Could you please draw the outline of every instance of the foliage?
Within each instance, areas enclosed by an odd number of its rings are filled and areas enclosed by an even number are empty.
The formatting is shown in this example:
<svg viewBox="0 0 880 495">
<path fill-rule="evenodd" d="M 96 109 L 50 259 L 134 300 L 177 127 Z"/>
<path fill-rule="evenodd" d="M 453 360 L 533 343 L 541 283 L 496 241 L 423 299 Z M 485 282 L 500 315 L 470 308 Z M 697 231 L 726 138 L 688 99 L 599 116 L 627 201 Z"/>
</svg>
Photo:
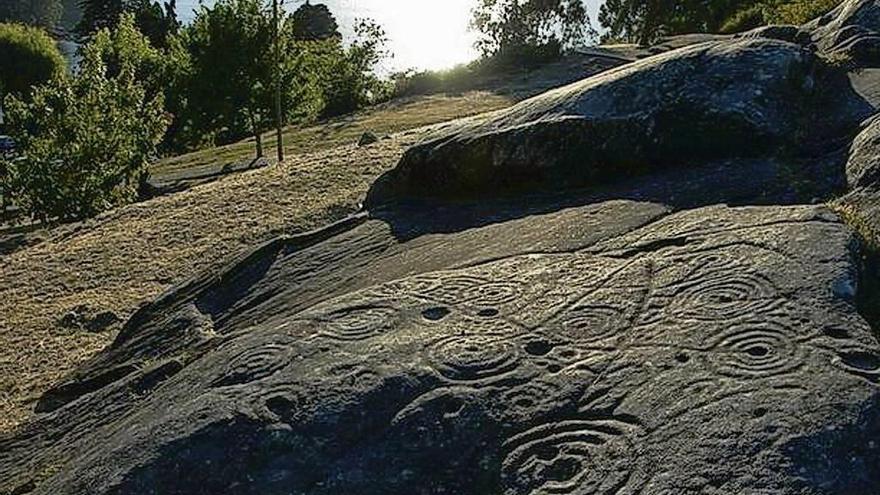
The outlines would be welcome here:
<svg viewBox="0 0 880 495">
<path fill-rule="evenodd" d="M 133 68 L 136 80 L 144 86 L 148 99 L 160 94 L 164 96 L 165 109 L 168 114 L 174 117 L 162 146 L 163 149 L 170 149 L 182 142 L 183 122 L 177 117 L 185 114 L 186 94 L 190 76 L 188 54 L 184 48 L 179 37 L 173 35 L 168 38 L 165 49 L 157 48 L 137 27 L 134 14 L 128 13 L 122 15 L 116 28 L 112 31 L 103 30 L 94 36 L 89 46 L 91 50 L 96 51 L 107 68 L 109 77 L 117 77 L 123 65 L 128 65 Z"/>
<path fill-rule="evenodd" d="M 486 75 L 486 65 L 478 60 L 468 64 L 462 64 L 452 68 L 438 71 L 410 71 L 395 73 L 392 77 L 394 87 L 393 95 L 397 97 L 429 94 L 443 92 L 455 92 L 462 91 L 472 88 L 476 79 Z"/>
<path fill-rule="evenodd" d="M 2 0 L 0 3 L 0 22 L 16 22 L 48 28 L 55 26 L 61 18 L 62 12 L 62 5 L 60 0 Z"/>
<path fill-rule="evenodd" d="M 324 51 L 323 67 L 316 71 L 322 88 L 323 102 L 322 116 L 329 117 L 351 112 L 383 97 L 389 90 L 389 86 L 375 76 L 374 69 L 386 55 L 387 36 L 382 27 L 370 20 L 358 19 L 354 25 L 355 38 L 347 49 L 342 47 L 339 43 L 334 44 L 324 43 L 329 49 Z"/>
<path fill-rule="evenodd" d="M 43 83 L 62 75 L 65 69 L 65 62 L 54 41 L 42 29 L 16 24 L 0 24 L 0 99 L 8 92 L 26 96 L 33 86 Z"/>
<path fill-rule="evenodd" d="M 82 12 L 82 16 L 76 27 L 76 30 L 81 39 L 86 40 L 93 34 L 102 29 L 110 29 L 114 28 L 120 17 L 125 12 L 123 0 L 80 0 L 80 8 Z"/>
<path fill-rule="evenodd" d="M 717 32 L 726 19 L 755 1 L 753 0 L 740 1 L 734 0 L 609 0 L 600 8 L 599 21 L 607 29 L 604 38 L 646 44 L 650 44 L 663 35 L 691 32 Z"/>
<path fill-rule="evenodd" d="M 320 4 L 312 5 L 308 0 L 294 12 L 291 19 L 292 34 L 295 40 L 300 41 L 322 41 L 334 38 L 340 39 L 341 37 L 337 22 L 326 5 Z"/>
<path fill-rule="evenodd" d="M 111 207 L 129 202 L 135 197 L 138 184 L 167 126 L 167 119 L 162 109 L 162 95 L 149 98 L 144 87 L 137 82 L 136 69 L 130 59 L 122 58 L 115 76 L 111 76 L 102 59 L 100 45 L 89 45 L 84 50 L 79 72 L 74 76 L 59 78 L 34 90 L 30 102 L 11 96 L 6 98 L 8 129 L 19 146 L 21 157 L 4 163 L 7 174 L 3 182 L 5 191 L 17 205 L 34 217 L 43 220 L 57 219 L 63 221 L 87 218 Z M 98 32 L 97 40 L 113 39 L 108 32 Z"/>
<path fill-rule="evenodd" d="M 820 15 L 839 4 L 841 0 L 686 0 L 682 1 L 664 0 L 607 0 L 600 9 L 599 21 L 607 30 L 604 36 L 606 40 L 618 40 L 649 44 L 666 35 L 694 32 L 737 32 L 769 24 L 800 24 Z"/>
<path fill-rule="evenodd" d="M 168 38 L 172 35 L 178 33 L 181 26 L 176 13 L 176 0 L 171 0 L 162 4 L 148 0 L 137 0 L 126 10 L 135 14 L 137 28 L 150 40 L 153 46 L 163 48 L 168 47 Z"/>
<path fill-rule="evenodd" d="M 480 37 L 475 45 L 485 58 L 493 58 L 500 61 L 518 62 L 542 61 L 559 55 L 563 50 L 583 42 L 587 37 L 595 34 L 589 22 L 586 10 L 581 0 L 480 0 L 473 12 L 471 27 L 479 33 Z"/>
<path fill-rule="evenodd" d="M 367 21 L 358 21 L 355 27 L 356 37 L 348 46 L 343 45 L 340 38 L 333 37 L 323 40 L 302 41 L 297 39 L 297 20 L 293 15 L 283 19 L 280 60 L 274 60 L 272 19 L 262 0 L 221 0 L 211 7 L 201 7 L 193 24 L 185 29 L 180 38 L 189 58 L 189 82 L 185 91 L 186 105 L 181 126 L 191 143 L 203 142 L 228 143 L 252 134 L 260 146 L 260 134 L 273 125 L 274 77 L 277 70 L 281 81 L 283 118 L 285 122 L 306 122 L 319 117 L 349 112 L 375 100 L 386 92 L 386 86 L 372 72 L 384 55 L 385 33 L 377 24 Z"/>
<path fill-rule="evenodd" d="M 800 24 L 805 23 L 828 12 L 841 3 L 841 0 L 795 0 L 791 1 L 778 1 L 768 3 L 768 11 L 766 15 L 767 22 L 773 24 Z"/>
<path fill-rule="evenodd" d="M 273 76 L 278 69 L 282 83 L 285 116 L 289 118 L 312 117 L 318 113 L 319 101 L 312 75 L 301 70 L 304 63 L 291 38 L 283 37 L 282 60 L 274 61 L 272 47 L 273 33 L 271 17 L 260 0 L 220 0 L 212 7 L 202 6 L 182 39 L 191 60 L 191 75 L 187 93 L 187 123 L 196 135 L 203 135 L 221 143 L 231 142 L 250 134 L 259 139 L 259 133 L 271 126 L 273 119 Z"/>
<path fill-rule="evenodd" d="M 719 31 L 723 33 L 733 33 L 742 32 L 762 26 L 766 24 L 764 16 L 764 6 L 760 4 L 755 4 L 736 12 L 732 15 L 720 26 Z"/>
<path fill-rule="evenodd" d="M 76 29 L 81 38 L 87 40 L 95 33 L 101 29 L 113 29 L 117 26 L 122 15 L 128 13 L 133 14 L 138 30 L 147 36 L 153 46 L 166 48 L 168 38 L 179 31 L 180 25 L 176 15 L 176 0 L 170 0 L 162 4 L 152 0 L 81 0 L 82 17 L 77 25 Z"/>
</svg>

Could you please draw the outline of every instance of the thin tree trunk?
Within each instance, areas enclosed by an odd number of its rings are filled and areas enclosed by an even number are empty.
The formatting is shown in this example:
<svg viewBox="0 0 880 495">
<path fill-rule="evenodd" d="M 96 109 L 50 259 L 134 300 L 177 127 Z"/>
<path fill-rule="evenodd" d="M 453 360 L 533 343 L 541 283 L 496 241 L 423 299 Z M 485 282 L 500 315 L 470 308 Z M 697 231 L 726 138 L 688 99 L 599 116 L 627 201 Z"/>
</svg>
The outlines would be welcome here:
<svg viewBox="0 0 880 495">
<path fill-rule="evenodd" d="M 252 128 L 254 135 L 256 147 L 256 158 L 263 158 L 263 149 L 262 138 L 261 133 L 257 124 L 253 112 L 249 112 L 250 119 Z"/>
</svg>

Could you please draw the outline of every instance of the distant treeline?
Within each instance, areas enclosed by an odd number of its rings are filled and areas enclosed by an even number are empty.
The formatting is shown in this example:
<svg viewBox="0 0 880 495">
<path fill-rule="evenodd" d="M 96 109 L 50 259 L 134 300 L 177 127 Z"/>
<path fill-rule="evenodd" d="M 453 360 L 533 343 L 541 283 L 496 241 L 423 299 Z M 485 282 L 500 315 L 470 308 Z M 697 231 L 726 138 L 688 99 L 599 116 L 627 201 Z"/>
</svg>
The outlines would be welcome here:
<svg viewBox="0 0 880 495">
<path fill-rule="evenodd" d="M 3 0 L 0 4 L 0 97 L 4 119 L 0 132 L 11 135 L 17 145 L 14 154 L 0 157 L 0 197 L 9 198 L 28 215 L 45 220 L 78 220 L 135 199 L 146 176 L 146 165 L 159 156 L 228 143 L 253 135 L 258 156 L 262 154 L 261 135 L 274 125 L 276 102 L 280 102 L 282 123 L 300 124 L 353 111 L 395 95 L 466 89 L 474 80 L 511 69 L 536 66 L 559 57 L 569 49 L 598 39 L 581 0 L 476 0 L 471 26 L 478 34 L 479 61 L 449 71 L 405 73 L 382 79 L 373 70 L 386 54 L 386 37 L 382 27 L 366 19 L 356 22 L 354 39 L 343 41 L 335 19 L 325 5 L 306 2 L 291 14 L 281 13 L 276 25 L 269 0 L 218 0 L 213 6 L 200 6 L 192 23 L 183 27 L 177 20 L 175 0 Z M 768 23 L 800 23 L 834 7 L 836 0 L 607 0 L 599 12 L 605 40 L 649 43 L 664 35 L 685 32 L 737 31 Z M 59 27 L 70 29 L 82 44 L 80 67 L 69 72 L 50 35 L 57 36 Z"/>
<path fill-rule="evenodd" d="M 834 8 L 842 0 L 607 0 L 600 9 L 599 22 L 605 28 L 604 41 L 617 41 L 649 44 L 661 36 L 684 33 L 703 32 L 737 32 L 769 24 L 801 24 Z"/>
</svg>

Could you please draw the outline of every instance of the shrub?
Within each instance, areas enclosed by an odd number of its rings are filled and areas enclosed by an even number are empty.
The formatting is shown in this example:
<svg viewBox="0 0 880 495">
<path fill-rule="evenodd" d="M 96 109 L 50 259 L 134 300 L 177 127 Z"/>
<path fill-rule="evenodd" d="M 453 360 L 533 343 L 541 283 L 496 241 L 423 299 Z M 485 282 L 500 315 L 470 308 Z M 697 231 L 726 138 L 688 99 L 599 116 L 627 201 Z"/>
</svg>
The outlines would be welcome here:
<svg viewBox="0 0 880 495">
<path fill-rule="evenodd" d="M 59 78 L 34 90 L 29 101 L 10 96 L 6 98 L 8 127 L 20 150 L 20 157 L 3 164 L 7 171 L 4 188 L 16 204 L 33 217 L 45 221 L 55 219 L 63 221 L 83 219 L 115 206 L 129 202 L 135 198 L 138 184 L 167 126 L 167 119 L 162 109 L 162 95 L 147 98 L 145 88 L 136 81 L 134 64 L 122 59 L 116 77 L 110 77 L 97 45 L 89 45 L 84 49 L 80 70 L 75 76 Z M 101 30 L 99 37 L 110 37 L 109 33 Z"/>
<path fill-rule="evenodd" d="M 374 72 L 375 67 L 386 55 L 387 36 L 380 26 L 370 20 L 357 20 L 355 26 L 355 37 L 347 48 L 336 37 L 324 41 L 302 42 L 294 43 L 301 58 L 306 59 L 301 69 L 313 75 L 313 80 L 318 87 L 322 101 L 320 115 L 324 117 L 337 116 L 357 110 L 366 105 L 385 98 L 391 91 L 391 85 L 377 77 Z"/>
<path fill-rule="evenodd" d="M 745 9 L 739 11 L 732 16 L 723 23 L 720 30 L 723 33 L 735 33 L 747 31 L 765 25 L 766 23 L 764 17 L 764 5 L 753 5 Z"/>
<path fill-rule="evenodd" d="M 801 24 L 809 21 L 826 13 L 831 10 L 839 4 L 842 0 L 796 0 L 778 3 L 769 9 L 767 21 L 773 24 Z"/>
<path fill-rule="evenodd" d="M 44 83 L 63 74 L 65 70 L 65 63 L 63 57 L 52 39 L 46 32 L 39 28 L 15 24 L 0 24 L 0 99 L 7 94 L 17 94 L 25 97 L 33 86 Z"/>
</svg>

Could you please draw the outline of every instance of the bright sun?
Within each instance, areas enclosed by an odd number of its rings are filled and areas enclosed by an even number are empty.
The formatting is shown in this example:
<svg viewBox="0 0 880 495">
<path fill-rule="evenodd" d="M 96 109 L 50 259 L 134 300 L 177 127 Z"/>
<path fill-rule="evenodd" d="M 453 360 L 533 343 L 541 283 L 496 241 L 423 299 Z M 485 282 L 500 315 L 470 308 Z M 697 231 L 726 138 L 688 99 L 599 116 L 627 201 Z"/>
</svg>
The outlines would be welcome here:
<svg viewBox="0 0 880 495">
<path fill-rule="evenodd" d="M 359 16 L 370 16 L 385 28 L 390 40 L 389 47 L 394 56 L 392 64 L 394 70 L 414 69 L 437 69 L 448 68 L 474 59 L 476 55 L 473 45 L 475 38 L 474 34 L 468 31 L 469 16 L 476 0 L 350 0 L 341 2 L 343 6 L 347 6 Z"/>
</svg>

